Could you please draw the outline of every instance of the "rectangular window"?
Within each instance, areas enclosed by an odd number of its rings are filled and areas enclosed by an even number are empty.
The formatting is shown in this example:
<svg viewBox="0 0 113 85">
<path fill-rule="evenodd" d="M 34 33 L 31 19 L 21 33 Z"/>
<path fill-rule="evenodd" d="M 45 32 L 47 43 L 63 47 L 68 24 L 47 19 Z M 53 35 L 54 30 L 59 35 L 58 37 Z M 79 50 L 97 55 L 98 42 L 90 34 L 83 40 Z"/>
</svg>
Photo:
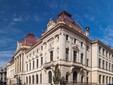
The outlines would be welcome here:
<svg viewBox="0 0 113 85">
<path fill-rule="evenodd" d="M 109 72 L 111 68 L 110 69 L 111 65 L 109 62 Z"/>
<path fill-rule="evenodd" d="M 69 36 L 67 35 L 66 35 L 66 39 L 67 41 Z"/>
<path fill-rule="evenodd" d="M 69 48 L 66 48 L 66 61 L 68 61 L 69 53 Z"/>
<path fill-rule="evenodd" d="M 83 42 L 81 42 L 81 47 L 83 47 Z"/>
<path fill-rule="evenodd" d="M 99 57 L 99 68 L 101 68 L 101 59 Z"/>
<path fill-rule="evenodd" d="M 108 68 L 108 62 L 106 62 L 106 71 Z"/>
<path fill-rule="evenodd" d="M 76 62 L 77 53 L 74 49 L 73 54 L 73 62 Z"/>
<path fill-rule="evenodd" d="M 101 53 L 101 47 L 99 45 L 99 53 Z"/>
<path fill-rule="evenodd" d="M 37 60 L 37 69 L 38 67 L 38 58 Z"/>
<path fill-rule="evenodd" d="M 108 51 L 106 51 L 106 57 L 108 57 Z"/>
<path fill-rule="evenodd" d="M 29 63 L 29 70 L 31 70 L 31 63 Z"/>
<path fill-rule="evenodd" d="M 50 61 L 53 61 L 53 51 L 50 51 Z"/>
<path fill-rule="evenodd" d="M 81 53 L 81 64 L 83 64 L 83 53 Z"/>
<path fill-rule="evenodd" d="M 103 59 L 103 64 L 102 68 L 104 69 L 104 65 L 106 64 L 104 64 L 105 62 Z"/>
<path fill-rule="evenodd" d="M 76 43 L 76 39 L 74 37 L 74 43 Z"/>
<path fill-rule="evenodd" d="M 109 59 L 111 59 L 111 53 L 109 53 Z"/>
<path fill-rule="evenodd" d="M 41 66 L 43 63 L 43 57 L 41 57 Z"/>
<path fill-rule="evenodd" d="M 25 65 L 27 65 L 27 69 L 26 69 L 28 72 L 28 63 Z"/>
<path fill-rule="evenodd" d="M 35 61 L 33 61 L 33 70 L 35 67 Z"/>
</svg>

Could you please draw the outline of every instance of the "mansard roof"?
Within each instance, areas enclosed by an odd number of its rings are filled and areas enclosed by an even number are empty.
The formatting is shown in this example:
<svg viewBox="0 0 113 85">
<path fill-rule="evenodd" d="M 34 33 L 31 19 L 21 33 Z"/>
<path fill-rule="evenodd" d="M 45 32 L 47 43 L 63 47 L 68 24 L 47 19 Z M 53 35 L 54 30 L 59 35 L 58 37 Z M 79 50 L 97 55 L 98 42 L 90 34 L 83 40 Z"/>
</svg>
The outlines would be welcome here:
<svg viewBox="0 0 113 85">
<path fill-rule="evenodd" d="M 26 37 L 25 37 L 21 43 L 22 43 L 22 46 L 32 46 L 38 42 L 39 40 L 40 39 L 36 38 L 34 34 L 28 33 Z"/>
</svg>

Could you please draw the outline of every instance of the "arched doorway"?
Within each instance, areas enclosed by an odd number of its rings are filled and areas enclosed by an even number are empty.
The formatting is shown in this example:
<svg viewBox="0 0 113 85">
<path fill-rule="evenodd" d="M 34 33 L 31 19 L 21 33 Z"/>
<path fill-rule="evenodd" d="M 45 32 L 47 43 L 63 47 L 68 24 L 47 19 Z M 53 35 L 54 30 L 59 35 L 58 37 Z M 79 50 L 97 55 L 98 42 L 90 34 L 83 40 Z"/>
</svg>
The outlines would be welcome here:
<svg viewBox="0 0 113 85">
<path fill-rule="evenodd" d="M 84 76 L 82 74 L 81 79 L 81 83 L 83 83 Z"/>
<path fill-rule="evenodd" d="M 75 70 L 73 73 L 73 81 L 74 83 L 77 82 L 77 72 Z"/>
</svg>

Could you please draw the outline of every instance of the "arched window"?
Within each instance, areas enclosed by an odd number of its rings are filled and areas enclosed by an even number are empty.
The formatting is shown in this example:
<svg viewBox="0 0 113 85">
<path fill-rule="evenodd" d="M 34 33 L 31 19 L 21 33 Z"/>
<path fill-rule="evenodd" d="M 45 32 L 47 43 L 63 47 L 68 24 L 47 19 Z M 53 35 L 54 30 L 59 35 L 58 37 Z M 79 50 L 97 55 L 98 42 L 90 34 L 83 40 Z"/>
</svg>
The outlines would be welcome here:
<svg viewBox="0 0 113 85">
<path fill-rule="evenodd" d="M 32 84 L 34 84 L 34 75 L 32 75 Z"/>
<path fill-rule="evenodd" d="M 73 82 L 77 82 L 77 72 L 75 70 L 73 73 Z"/>
<path fill-rule="evenodd" d="M 31 76 L 29 76 L 29 84 L 31 84 Z"/>
<path fill-rule="evenodd" d="M 52 83 L 52 72 L 50 70 L 48 73 L 48 83 Z"/>
<path fill-rule="evenodd" d="M 38 74 L 36 74 L 36 84 L 38 84 Z"/>
<path fill-rule="evenodd" d="M 103 76 L 103 85 L 105 82 L 104 83 L 105 80 L 105 76 Z"/>
<path fill-rule="evenodd" d="M 28 77 L 26 77 L 26 84 L 28 84 Z"/>
<path fill-rule="evenodd" d="M 101 75 L 99 75 L 99 83 L 101 83 Z"/>
</svg>

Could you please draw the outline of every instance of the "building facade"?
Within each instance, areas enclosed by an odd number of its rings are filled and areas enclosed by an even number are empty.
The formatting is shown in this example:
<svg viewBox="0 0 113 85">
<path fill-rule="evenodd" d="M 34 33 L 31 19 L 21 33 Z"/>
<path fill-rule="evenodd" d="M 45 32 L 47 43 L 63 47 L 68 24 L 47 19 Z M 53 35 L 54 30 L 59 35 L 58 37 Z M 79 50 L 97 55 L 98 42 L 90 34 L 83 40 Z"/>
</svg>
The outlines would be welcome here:
<svg viewBox="0 0 113 85">
<path fill-rule="evenodd" d="M 80 25 L 72 19 L 71 15 L 65 11 L 63 11 L 58 15 L 56 20 L 52 20 L 51 18 L 47 25 L 47 29 L 45 31 L 42 35 L 40 39 L 35 37 L 34 35 L 30 33 L 26 36 L 22 42 L 18 42 L 17 44 L 17 48 L 14 55 L 13 55 L 12 59 L 7 65 L 7 83 L 12 85 L 13 84 L 21 83 L 27 85 L 49 85 L 54 84 L 53 79 L 55 67 L 58 63 L 58 67 L 60 70 L 61 74 L 61 78 L 64 78 L 64 80 L 67 84 L 78 83 L 85 83 L 100 84 L 105 85 L 109 83 L 113 83 L 113 66 L 112 62 L 113 54 L 113 50 L 98 40 L 93 41 L 88 38 L 89 32 L 89 28 L 87 27 L 85 31 L 83 31 Z M 104 54 L 103 52 L 104 49 Z"/>
</svg>

